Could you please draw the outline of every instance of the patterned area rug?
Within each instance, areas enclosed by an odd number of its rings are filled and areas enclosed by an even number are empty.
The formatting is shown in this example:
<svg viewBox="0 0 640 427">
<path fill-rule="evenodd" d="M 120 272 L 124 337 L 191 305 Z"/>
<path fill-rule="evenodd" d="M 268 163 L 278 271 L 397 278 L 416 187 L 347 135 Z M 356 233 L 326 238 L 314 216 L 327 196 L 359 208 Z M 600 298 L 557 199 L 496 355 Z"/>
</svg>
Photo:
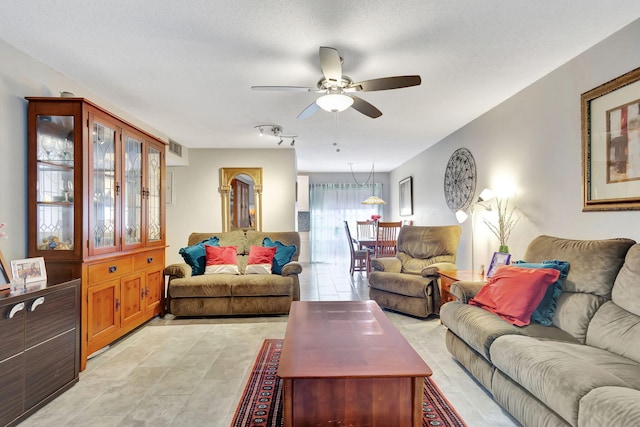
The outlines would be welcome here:
<svg viewBox="0 0 640 427">
<path fill-rule="evenodd" d="M 231 427 L 283 427 L 282 403 L 283 396 L 283 383 L 277 375 L 277 371 L 282 347 L 282 339 L 266 339 L 263 344 L 258 356 L 242 397 L 239 403 Z M 467 426 L 438 388 L 429 378 L 425 378 L 424 385 L 423 408 L 423 427 L 438 426 L 464 427 Z"/>
</svg>

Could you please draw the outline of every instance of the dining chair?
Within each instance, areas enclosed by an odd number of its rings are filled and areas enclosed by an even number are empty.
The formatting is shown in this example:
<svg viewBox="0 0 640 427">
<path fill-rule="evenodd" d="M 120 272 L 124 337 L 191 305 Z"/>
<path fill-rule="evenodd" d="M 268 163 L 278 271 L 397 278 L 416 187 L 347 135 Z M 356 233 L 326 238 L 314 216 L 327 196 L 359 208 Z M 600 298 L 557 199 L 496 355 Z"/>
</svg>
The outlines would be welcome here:
<svg viewBox="0 0 640 427">
<path fill-rule="evenodd" d="M 345 219 L 344 224 L 349 246 L 350 254 L 350 274 L 353 275 L 355 271 L 368 271 L 370 252 L 366 249 L 357 249 L 353 246 L 358 242 L 352 237 L 348 224 L 348 223 Z"/>
<path fill-rule="evenodd" d="M 398 234 L 403 225 L 401 221 L 396 221 L 394 222 L 379 222 L 377 228 L 377 233 L 375 251 L 375 257 L 384 257 L 395 256 L 397 251 L 397 240 Z"/>
<path fill-rule="evenodd" d="M 356 239 L 359 240 L 373 240 L 375 237 L 375 232 L 374 223 L 370 221 L 356 221 L 357 228 L 356 232 L 357 230 Z"/>
</svg>

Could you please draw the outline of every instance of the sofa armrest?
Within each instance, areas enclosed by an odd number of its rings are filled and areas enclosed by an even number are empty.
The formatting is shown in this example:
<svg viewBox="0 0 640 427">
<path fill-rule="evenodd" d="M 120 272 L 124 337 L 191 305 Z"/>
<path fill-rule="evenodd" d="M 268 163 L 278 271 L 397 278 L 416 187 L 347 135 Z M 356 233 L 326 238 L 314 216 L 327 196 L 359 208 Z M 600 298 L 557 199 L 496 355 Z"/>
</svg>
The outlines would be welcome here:
<svg viewBox="0 0 640 427">
<path fill-rule="evenodd" d="M 164 273 L 165 276 L 170 276 L 169 282 L 170 281 L 175 278 L 187 278 L 192 276 L 192 268 L 188 264 L 184 263 L 179 264 L 173 264 L 166 267 L 165 266 Z"/>
<path fill-rule="evenodd" d="M 468 301 L 476 295 L 479 291 L 487 282 L 460 281 L 452 283 L 450 290 L 450 293 L 455 296 L 457 300 L 463 303 L 468 303 Z"/>
<path fill-rule="evenodd" d="M 438 262 L 440 263 L 435 263 L 429 266 L 424 268 L 421 273 L 422 277 L 439 277 L 438 271 L 446 271 L 457 270 L 457 266 L 455 264 L 448 262 Z"/>
<path fill-rule="evenodd" d="M 284 276 L 293 275 L 297 275 L 301 273 L 302 271 L 302 266 L 299 262 L 295 261 L 291 261 L 283 266 L 281 275 Z"/>
<path fill-rule="evenodd" d="M 401 260 L 395 257 L 384 257 L 380 258 L 370 258 L 369 262 L 370 262 L 373 271 L 389 272 L 394 273 L 400 273 L 402 269 L 402 264 Z"/>
</svg>

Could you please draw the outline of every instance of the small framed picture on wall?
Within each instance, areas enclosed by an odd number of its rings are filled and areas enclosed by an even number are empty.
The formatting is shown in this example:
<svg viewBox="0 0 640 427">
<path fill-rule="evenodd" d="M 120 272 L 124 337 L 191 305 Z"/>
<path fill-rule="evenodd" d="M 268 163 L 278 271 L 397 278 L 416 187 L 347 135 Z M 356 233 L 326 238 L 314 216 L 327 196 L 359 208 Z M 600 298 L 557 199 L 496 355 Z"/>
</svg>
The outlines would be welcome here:
<svg viewBox="0 0 640 427">
<path fill-rule="evenodd" d="M 400 216 L 408 216 L 413 215 L 412 192 L 412 177 L 407 177 L 399 182 L 399 198 Z"/>
</svg>

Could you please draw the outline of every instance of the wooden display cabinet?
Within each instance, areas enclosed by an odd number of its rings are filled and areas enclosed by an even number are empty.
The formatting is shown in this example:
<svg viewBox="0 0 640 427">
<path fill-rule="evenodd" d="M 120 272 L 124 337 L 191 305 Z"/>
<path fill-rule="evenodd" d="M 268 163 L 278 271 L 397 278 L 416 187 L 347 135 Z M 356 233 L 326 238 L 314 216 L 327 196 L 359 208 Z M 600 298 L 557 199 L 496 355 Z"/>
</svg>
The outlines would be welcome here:
<svg viewBox="0 0 640 427">
<path fill-rule="evenodd" d="M 161 312 L 164 305 L 163 269 L 165 257 L 165 142 L 130 124 L 84 98 L 52 98 L 26 97 L 29 102 L 28 115 L 28 232 L 29 257 L 45 257 L 48 277 L 54 282 L 82 278 L 82 303 L 81 370 L 85 367 L 88 356 Z"/>
</svg>

